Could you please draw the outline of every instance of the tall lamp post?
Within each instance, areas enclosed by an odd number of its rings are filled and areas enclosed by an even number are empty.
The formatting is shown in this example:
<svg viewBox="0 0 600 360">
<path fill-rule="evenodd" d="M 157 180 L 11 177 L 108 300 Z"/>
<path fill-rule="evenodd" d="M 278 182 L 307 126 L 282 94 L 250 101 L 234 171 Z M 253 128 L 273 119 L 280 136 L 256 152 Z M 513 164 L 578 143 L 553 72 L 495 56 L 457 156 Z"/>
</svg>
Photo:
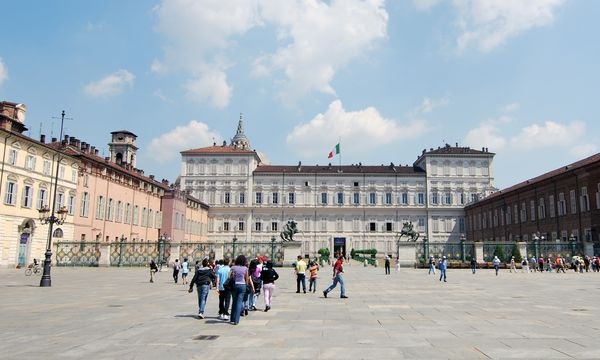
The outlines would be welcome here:
<svg viewBox="0 0 600 360">
<path fill-rule="evenodd" d="M 49 229 L 43 269 L 43 274 L 40 281 L 40 287 L 51 287 L 51 259 L 52 253 L 51 249 L 52 245 L 53 228 L 54 224 L 60 225 L 63 224 L 66 218 L 67 209 L 62 207 L 56 212 L 57 186 L 61 159 L 60 154 L 60 145 L 62 140 L 65 115 L 64 109 L 61 114 L 61 124 L 59 142 L 59 147 L 57 150 L 57 163 L 53 189 L 54 197 L 52 202 L 50 216 L 47 216 L 49 209 L 45 206 L 38 210 L 39 212 L 39 219 L 42 224 L 49 224 Z"/>
</svg>

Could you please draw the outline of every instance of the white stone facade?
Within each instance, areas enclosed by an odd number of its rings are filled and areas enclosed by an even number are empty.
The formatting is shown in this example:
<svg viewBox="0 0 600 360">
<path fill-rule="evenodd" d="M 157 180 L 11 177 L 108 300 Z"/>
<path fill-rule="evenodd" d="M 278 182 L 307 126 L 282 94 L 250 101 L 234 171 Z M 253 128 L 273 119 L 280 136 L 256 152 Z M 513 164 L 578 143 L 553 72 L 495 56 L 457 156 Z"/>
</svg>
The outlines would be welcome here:
<svg viewBox="0 0 600 360">
<path fill-rule="evenodd" d="M 458 241 L 465 231 L 464 205 L 493 191 L 492 161 L 494 154 L 484 149 L 478 151 L 461 147 L 446 147 L 424 152 L 412 166 L 385 165 L 381 166 L 347 165 L 340 166 L 274 166 L 261 164 L 256 151 L 225 144 L 182 152 L 181 187 L 191 191 L 191 195 L 209 205 L 208 241 L 229 242 L 235 237 L 240 241 L 267 241 L 279 235 L 288 220 L 296 221 L 301 232 L 294 239 L 302 241 L 302 252 L 313 256 L 322 246 L 334 251 L 343 243 L 347 253 L 350 249 L 377 248 L 380 253 L 395 254 L 398 235 L 404 221 L 411 221 L 421 236 L 427 235 L 431 241 Z"/>
</svg>

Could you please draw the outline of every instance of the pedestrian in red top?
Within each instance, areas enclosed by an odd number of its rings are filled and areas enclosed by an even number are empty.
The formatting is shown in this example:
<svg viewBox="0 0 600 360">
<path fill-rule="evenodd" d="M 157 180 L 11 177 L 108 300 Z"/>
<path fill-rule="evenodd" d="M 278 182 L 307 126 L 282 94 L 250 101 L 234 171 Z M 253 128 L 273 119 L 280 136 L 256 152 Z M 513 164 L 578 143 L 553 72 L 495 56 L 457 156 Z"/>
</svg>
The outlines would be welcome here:
<svg viewBox="0 0 600 360">
<path fill-rule="evenodd" d="M 343 272 L 343 267 L 344 257 L 340 256 L 336 262 L 334 266 L 333 273 L 333 282 L 323 293 L 324 297 L 327 298 L 327 294 L 336 287 L 339 282 L 340 285 L 341 294 L 340 298 L 349 298 L 345 294 L 345 288 L 343 276 L 344 270 Z"/>
</svg>

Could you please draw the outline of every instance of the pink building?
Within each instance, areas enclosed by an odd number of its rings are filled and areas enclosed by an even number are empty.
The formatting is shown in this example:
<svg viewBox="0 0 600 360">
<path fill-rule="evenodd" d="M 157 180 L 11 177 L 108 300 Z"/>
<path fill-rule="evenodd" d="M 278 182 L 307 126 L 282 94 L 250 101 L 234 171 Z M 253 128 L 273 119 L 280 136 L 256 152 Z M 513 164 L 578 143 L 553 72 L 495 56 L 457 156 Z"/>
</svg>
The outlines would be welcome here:
<svg viewBox="0 0 600 360">
<path fill-rule="evenodd" d="M 208 205 L 191 196 L 187 192 L 176 189 L 169 189 L 163 196 L 162 204 L 164 236 L 170 239 L 172 243 L 193 242 L 202 242 L 207 241 Z"/>
</svg>

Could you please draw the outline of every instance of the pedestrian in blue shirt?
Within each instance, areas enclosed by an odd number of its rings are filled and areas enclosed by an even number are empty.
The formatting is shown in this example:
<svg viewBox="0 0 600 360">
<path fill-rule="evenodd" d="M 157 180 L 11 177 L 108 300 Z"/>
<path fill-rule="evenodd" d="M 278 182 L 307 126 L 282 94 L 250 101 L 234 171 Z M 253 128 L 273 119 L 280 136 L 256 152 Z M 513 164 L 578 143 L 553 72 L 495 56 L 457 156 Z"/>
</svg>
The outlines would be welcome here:
<svg viewBox="0 0 600 360">
<path fill-rule="evenodd" d="M 444 283 L 445 282 L 447 282 L 446 277 L 447 261 L 446 256 L 443 256 L 441 260 L 439 261 L 440 279 L 441 282 L 443 278 Z"/>
</svg>

